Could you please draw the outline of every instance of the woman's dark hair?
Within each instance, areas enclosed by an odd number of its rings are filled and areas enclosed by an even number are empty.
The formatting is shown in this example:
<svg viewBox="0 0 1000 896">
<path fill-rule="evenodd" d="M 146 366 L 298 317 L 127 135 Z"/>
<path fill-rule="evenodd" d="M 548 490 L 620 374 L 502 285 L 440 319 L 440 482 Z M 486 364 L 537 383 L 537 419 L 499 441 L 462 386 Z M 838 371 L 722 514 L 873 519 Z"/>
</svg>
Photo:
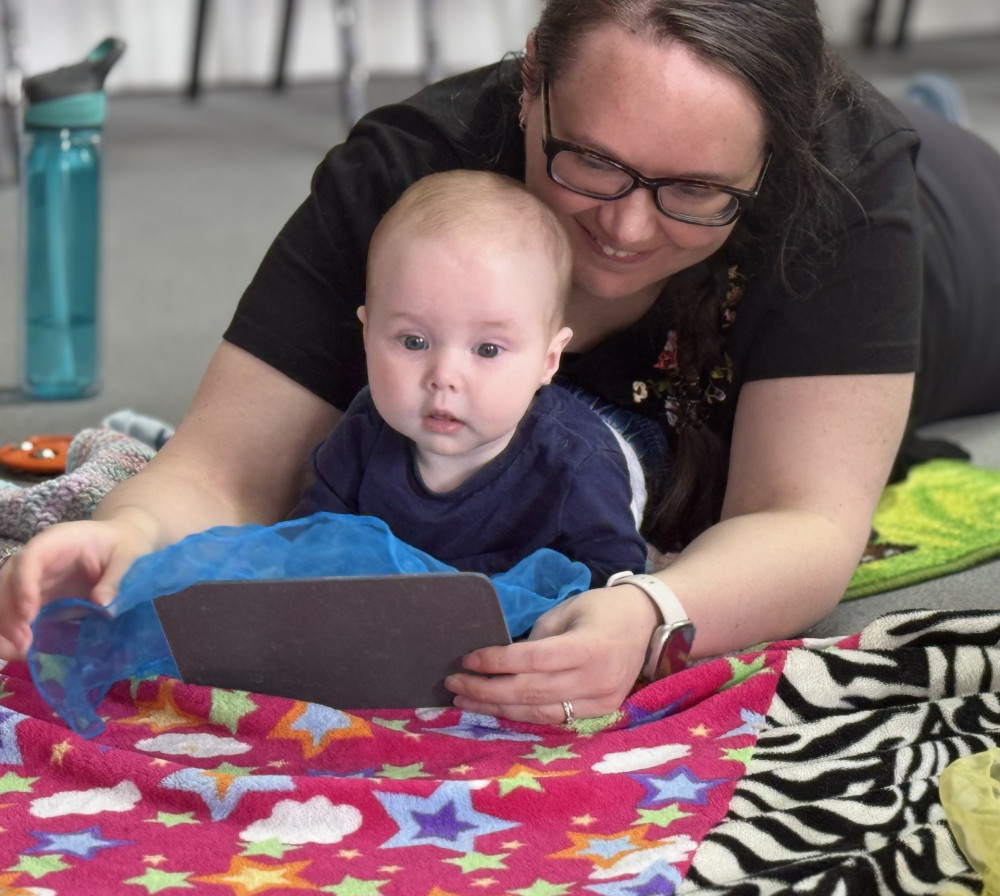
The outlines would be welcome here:
<svg viewBox="0 0 1000 896">
<path fill-rule="evenodd" d="M 807 284 L 790 282 L 789 264 L 800 252 L 826 253 L 839 223 L 843 188 L 819 158 L 819 136 L 830 98 L 839 91 L 854 99 L 840 62 L 826 44 L 814 0 L 547 0 L 534 34 L 534 66 L 526 56 L 523 74 L 527 90 L 538 93 L 543 77 L 554 83 L 577 61 L 581 36 L 597 26 L 612 24 L 653 42 L 679 41 L 706 62 L 745 84 L 756 98 L 773 154 L 761 196 L 741 218 L 725 246 L 713 257 L 671 278 L 666 286 L 678 336 L 679 381 L 708 387 L 712 371 L 726 361 L 723 328 L 726 296 L 733 286 L 728 271 L 735 262 L 744 276 L 774 267 L 791 294 L 807 288 Z M 699 425 L 722 408 L 701 408 L 688 415 L 698 418 L 694 424 L 675 428 L 670 480 L 663 495 L 651 497 L 643 528 L 646 537 L 663 550 L 677 550 L 718 519 L 725 486 L 727 446 L 710 425 Z M 705 388 L 688 390 L 701 396 Z"/>
</svg>

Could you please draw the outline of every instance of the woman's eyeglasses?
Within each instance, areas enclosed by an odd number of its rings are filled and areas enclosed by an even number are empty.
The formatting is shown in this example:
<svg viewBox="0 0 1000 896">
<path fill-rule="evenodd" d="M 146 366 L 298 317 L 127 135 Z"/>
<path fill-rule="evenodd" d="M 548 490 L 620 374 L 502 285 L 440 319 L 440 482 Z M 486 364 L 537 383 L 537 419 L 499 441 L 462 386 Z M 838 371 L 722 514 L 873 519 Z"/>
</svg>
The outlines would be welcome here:
<svg viewBox="0 0 1000 896">
<path fill-rule="evenodd" d="M 702 226 L 725 226 L 735 221 L 741 213 L 759 194 L 771 157 L 769 152 L 753 190 L 743 190 L 715 183 L 683 178 L 648 178 L 637 171 L 610 157 L 552 137 L 549 110 L 549 83 L 544 79 L 541 93 L 543 117 L 542 146 L 547 159 L 547 174 L 553 181 L 576 193 L 601 200 L 621 199 L 641 186 L 651 191 L 659 212 L 673 219 Z"/>
</svg>

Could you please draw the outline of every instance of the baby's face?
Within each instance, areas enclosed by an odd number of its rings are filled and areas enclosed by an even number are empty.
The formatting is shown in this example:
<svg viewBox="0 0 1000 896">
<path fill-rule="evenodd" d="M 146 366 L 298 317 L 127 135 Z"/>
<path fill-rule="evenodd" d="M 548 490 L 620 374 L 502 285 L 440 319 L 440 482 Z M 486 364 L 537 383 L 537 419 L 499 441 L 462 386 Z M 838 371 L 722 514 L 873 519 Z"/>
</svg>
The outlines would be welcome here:
<svg viewBox="0 0 1000 896">
<path fill-rule="evenodd" d="M 416 443 L 418 461 L 440 463 L 447 458 L 473 471 L 498 455 L 507 445 L 539 386 L 550 381 L 570 331 L 553 331 L 552 317 L 558 285 L 554 267 L 541 251 L 513 253 L 486 246 L 473 251 L 462 249 L 460 238 L 395 237 L 380 247 L 370 271 L 365 308 L 358 312 L 364 323 L 369 382 L 373 401 L 387 423 Z"/>
</svg>

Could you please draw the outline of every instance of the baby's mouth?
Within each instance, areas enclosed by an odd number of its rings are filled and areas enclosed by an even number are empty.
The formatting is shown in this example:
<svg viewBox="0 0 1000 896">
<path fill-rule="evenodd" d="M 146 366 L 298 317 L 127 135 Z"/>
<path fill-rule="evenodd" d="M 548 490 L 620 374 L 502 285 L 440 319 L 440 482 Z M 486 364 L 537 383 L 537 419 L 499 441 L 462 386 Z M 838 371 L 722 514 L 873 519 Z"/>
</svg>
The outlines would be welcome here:
<svg viewBox="0 0 1000 896">
<path fill-rule="evenodd" d="M 446 411 L 440 410 L 433 410 L 425 415 L 424 420 L 426 428 L 433 432 L 444 433 L 450 433 L 455 432 L 464 426 L 463 422 L 452 414 Z"/>
</svg>

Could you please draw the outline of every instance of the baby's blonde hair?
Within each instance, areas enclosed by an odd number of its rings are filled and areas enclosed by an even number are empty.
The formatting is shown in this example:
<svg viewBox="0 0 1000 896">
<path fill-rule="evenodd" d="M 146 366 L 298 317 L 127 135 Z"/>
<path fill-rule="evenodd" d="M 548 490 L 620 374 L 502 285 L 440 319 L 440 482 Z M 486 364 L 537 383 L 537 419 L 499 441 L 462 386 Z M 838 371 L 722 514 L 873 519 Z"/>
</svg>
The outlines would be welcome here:
<svg viewBox="0 0 1000 896">
<path fill-rule="evenodd" d="M 383 217 L 373 234 L 368 253 L 369 277 L 380 250 L 391 235 L 402 235 L 473 238 L 482 243 L 482 251 L 489 252 L 496 248 L 505 251 L 543 252 L 550 260 L 555 270 L 557 287 L 551 317 L 553 329 L 561 326 L 572 278 L 572 253 L 568 237 L 560 221 L 546 204 L 531 193 L 522 182 L 493 172 L 465 170 L 453 170 L 429 175 L 411 184 Z"/>
</svg>

